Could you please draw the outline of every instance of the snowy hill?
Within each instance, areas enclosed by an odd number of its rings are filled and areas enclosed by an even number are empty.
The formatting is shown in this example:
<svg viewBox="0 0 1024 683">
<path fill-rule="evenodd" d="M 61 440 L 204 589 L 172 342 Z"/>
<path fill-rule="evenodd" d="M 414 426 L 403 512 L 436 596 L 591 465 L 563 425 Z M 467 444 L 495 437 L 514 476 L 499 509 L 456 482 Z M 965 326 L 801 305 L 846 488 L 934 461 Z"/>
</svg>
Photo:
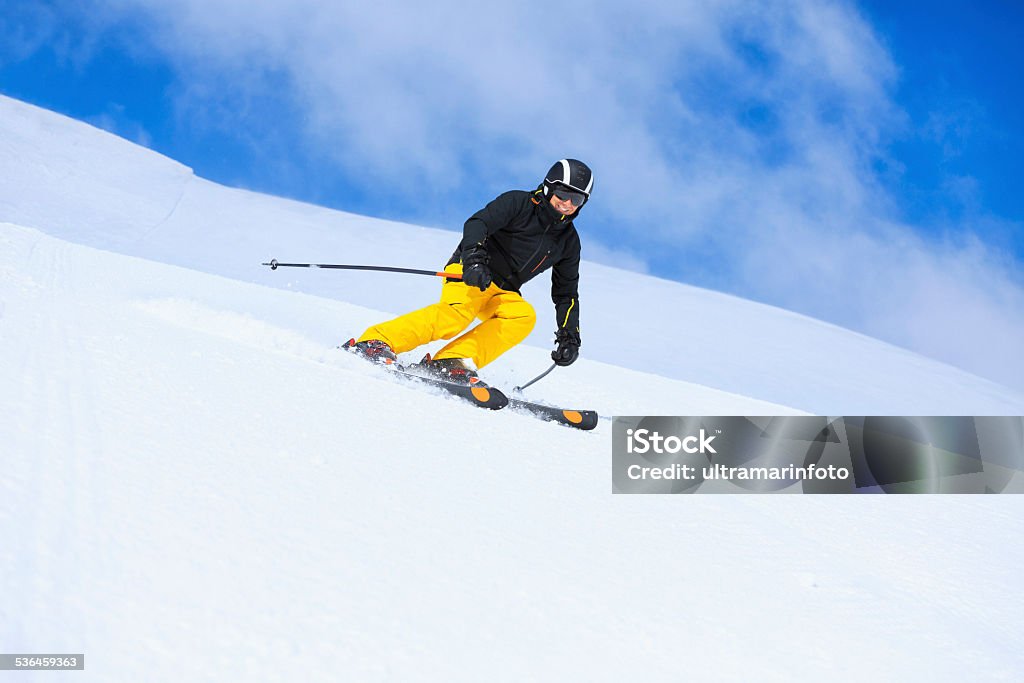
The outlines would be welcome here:
<svg viewBox="0 0 1024 683">
<path fill-rule="evenodd" d="M 268 271 L 257 264 L 270 257 L 434 267 L 448 256 L 457 237 L 449 232 L 374 220 L 214 185 L 173 161 L 77 122 L 0 97 L 0 437 L 4 470 L 0 477 L 0 649 L 6 652 L 85 652 L 83 680 L 596 679 L 1016 679 L 1024 666 L 1014 634 L 1021 629 L 1014 540 L 1024 529 L 1017 498 L 612 497 L 608 424 L 585 434 L 512 413 L 483 411 L 396 382 L 331 347 L 384 316 L 434 299 L 438 282 L 411 276 Z M 769 307 L 588 263 L 583 274 L 584 358 L 527 391 L 552 401 L 584 401 L 604 414 L 1021 414 L 1024 398 L 1009 389 L 859 335 Z M 526 292 L 542 318 L 531 340 L 486 370 L 500 386 L 524 381 L 546 367 L 550 336 L 543 285 Z"/>
<path fill-rule="evenodd" d="M 258 264 L 268 260 L 383 264 L 427 268 L 442 267 L 460 237 L 456 233 L 373 219 L 220 186 L 197 177 L 181 164 L 81 123 L 0 96 L 0 221 L 26 226 L 69 241 L 242 280 L 359 304 L 389 316 L 436 300 L 438 284 L 424 277 L 316 271 L 272 272 Z M 1024 412 L 1024 396 L 986 380 L 849 331 L 770 307 L 672 282 L 584 262 L 581 277 L 583 358 L 698 384 L 819 414 L 1019 414 Z M 536 279 L 523 292 L 538 308 L 538 324 L 528 344 L 550 350 L 554 321 L 544 277 Z M 512 370 L 512 359 L 499 359 L 493 371 L 510 375 L 514 383 L 532 377 L 546 366 L 540 354 L 535 365 Z M 337 343 L 363 331 L 360 325 L 337 320 L 325 341 Z M 558 374 L 566 379 L 584 373 L 583 365 Z M 586 258 L 585 222 L 581 220 Z M 632 393 L 619 386 L 616 394 Z"/>
</svg>

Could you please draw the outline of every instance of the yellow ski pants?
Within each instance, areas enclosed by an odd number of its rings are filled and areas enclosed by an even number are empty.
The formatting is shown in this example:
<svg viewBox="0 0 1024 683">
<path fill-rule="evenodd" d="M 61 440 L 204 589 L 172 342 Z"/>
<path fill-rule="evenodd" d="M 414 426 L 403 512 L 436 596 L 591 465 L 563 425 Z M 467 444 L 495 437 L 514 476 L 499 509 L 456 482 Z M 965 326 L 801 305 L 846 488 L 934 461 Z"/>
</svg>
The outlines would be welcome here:
<svg viewBox="0 0 1024 683">
<path fill-rule="evenodd" d="M 492 284 L 484 291 L 455 280 L 443 284 L 439 302 L 368 328 L 357 341 L 380 340 L 389 344 L 395 353 L 402 353 L 438 339 L 451 339 L 465 330 L 476 318 L 483 322 L 455 339 L 434 354 L 434 359 L 457 358 L 470 358 L 479 370 L 528 337 L 536 322 L 536 315 L 532 306 L 516 292 L 503 290 Z M 462 274 L 462 264 L 456 263 L 446 267 L 445 272 Z"/>
</svg>

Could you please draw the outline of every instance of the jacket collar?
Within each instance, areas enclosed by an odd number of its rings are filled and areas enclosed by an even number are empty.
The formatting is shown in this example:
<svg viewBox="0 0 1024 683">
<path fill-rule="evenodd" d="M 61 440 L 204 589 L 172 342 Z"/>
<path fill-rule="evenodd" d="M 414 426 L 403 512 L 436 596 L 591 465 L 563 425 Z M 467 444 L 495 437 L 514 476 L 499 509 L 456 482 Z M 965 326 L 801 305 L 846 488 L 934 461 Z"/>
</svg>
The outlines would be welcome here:
<svg viewBox="0 0 1024 683">
<path fill-rule="evenodd" d="M 563 215 L 554 208 L 543 194 L 543 185 L 532 193 L 531 201 L 535 204 L 535 209 L 545 225 L 556 228 L 562 228 L 571 224 L 579 214 L 581 207 L 578 207 L 574 213 L 568 216 Z"/>
</svg>

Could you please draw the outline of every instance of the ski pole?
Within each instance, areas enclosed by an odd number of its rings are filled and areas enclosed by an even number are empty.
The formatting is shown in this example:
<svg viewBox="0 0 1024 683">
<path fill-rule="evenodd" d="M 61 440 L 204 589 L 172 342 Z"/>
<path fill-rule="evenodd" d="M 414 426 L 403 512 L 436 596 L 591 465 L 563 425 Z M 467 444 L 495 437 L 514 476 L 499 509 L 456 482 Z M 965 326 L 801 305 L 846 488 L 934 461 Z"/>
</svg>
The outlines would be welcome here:
<svg viewBox="0 0 1024 683">
<path fill-rule="evenodd" d="M 526 388 L 540 380 L 546 376 L 556 368 L 558 364 L 553 363 L 551 367 L 535 378 L 528 382 L 522 386 L 514 387 L 513 392 L 520 393 Z"/>
<path fill-rule="evenodd" d="M 279 267 L 292 267 L 353 270 L 383 271 L 444 277 L 449 279 L 462 280 L 462 274 L 443 272 L 441 271 L 382 266 L 335 264 L 291 263 L 282 263 L 272 258 L 270 262 L 261 264 L 275 270 Z"/>
</svg>

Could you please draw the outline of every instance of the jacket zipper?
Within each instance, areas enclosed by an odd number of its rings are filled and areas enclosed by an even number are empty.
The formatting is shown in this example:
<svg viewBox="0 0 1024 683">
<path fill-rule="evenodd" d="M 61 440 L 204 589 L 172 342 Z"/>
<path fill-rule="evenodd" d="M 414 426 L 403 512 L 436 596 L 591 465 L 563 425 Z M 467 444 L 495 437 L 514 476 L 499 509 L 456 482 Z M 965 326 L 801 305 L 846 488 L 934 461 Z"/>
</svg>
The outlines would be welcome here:
<svg viewBox="0 0 1024 683">
<path fill-rule="evenodd" d="M 522 274 L 532 259 L 537 256 L 544 247 L 543 238 L 547 236 L 552 226 L 551 224 L 548 224 L 543 233 L 540 245 L 526 261 L 526 263 L 522 268 L 517 271 L 517 274 Z M 529 272 L 534 272 L 547 257 L 547 253 L 534 269 Z M 548 254 L 550 254 L 549 250 Z"/>
</svg>

